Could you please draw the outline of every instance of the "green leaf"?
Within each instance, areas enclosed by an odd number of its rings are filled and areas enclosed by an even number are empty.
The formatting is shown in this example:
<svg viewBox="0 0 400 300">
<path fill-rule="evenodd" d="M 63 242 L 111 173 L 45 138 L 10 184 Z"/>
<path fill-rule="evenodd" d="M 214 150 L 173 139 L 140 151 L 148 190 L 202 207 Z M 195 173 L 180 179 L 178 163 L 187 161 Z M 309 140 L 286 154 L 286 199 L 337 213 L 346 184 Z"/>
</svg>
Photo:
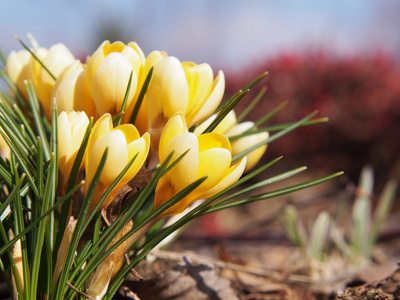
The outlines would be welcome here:
<svg viewBox="0 0 400 300">
<path fill-rule="evenodd" d="M 261 99 L 265 93 L 267 89 L 266 87 L 263 87 L 261 90 L 253 100 L 243 111 L 237 118 L 236 122 L 239 123 L 249 114 L 258 103 Z"/>
<path fill-rule="evenodd" d="M 49 140 L 45 130 L 44 119 L 45 117 L 42 116 L 40 112 L 40 106 L 33 85 L 29 80 L 27 83 L 26 81 L 26 86 L 28 94 L 30 100 L 31 110 L 38 134 L 41 138 L 43 143 L 44 157 L 47 162 L 50 158 L 50 146 L 48 140 Z"/>
<path fill-rule="evenodd" d="M 269 143 L 287 134 L 300 126 L 306 122 L 311 118 L 318 112 L 316 111 L 313 112 L 306 117 L 295 123 L 283 130 L 271 136 L 266 140 L 256 144 L 252 146 L 232 157 L 232 162 L 236 161 L 259 147 Z"/>
<path fill-rule="evenodd" d="M 209 126 L 205 129 L 203 133 L 205 133 L 212 132 L 225 117 L 239 102 L 247 93 L 250 90 L 241 91 L 241 90 L 235 94 L 218 113 L 216 117 Z"/>
<path fill-rule="evenodd" d="M 66 191 L 69 191 L 73 189 L 76 183 L 79 171 L 80 171 L 80 167 L 82 163 L 91 131 L 93 124 L 93 118 L 91 118 L 88 126 L 86 130 L 84 135 L 76 157 L 71 170 L 69 179 L 67 185 Z M 69 199 L 63 204 L 61 211 L 58 228 L 58 235 L 56 241 L 55 248 L 57 249 L 61 242 L 63 234 L 65 230 L 67 224 L 68 214 L 70 207 L 71 200 Z"/>
<path fill-rule="evenodd" d="M 394 180 L 390 180 L 385 186 L 378 203 L 372 222 L 372 224 L 369 236 L 369 246 L 371 254 L 372 252 L 372 248 L 376 243 L 379 234 L 380 228 L 386 219 L 390 212 L 390 210 L 394 202 L 396 194 L 397 188 L 397 182 Z"/>
<path fill-rule="evenodd" d="M 310 187 L 324 182 L 330 180 L 343 174 L 343 172 L 338 172 L 331 175 L 323 177 L 285 188 L 269 192 L 247 197 L 227 203 L 219 206 L 213 209 L 209 209 L 206 213 L 212 213 L 224 209 L 237 206 L 251 203 L 272 198 L 290 193 Z"/>
<path fill-rule="evenodd" d="M 30 297 L 31 299 L 35 299 L 37 292 L 40 265 L 42 254 L 42 249 L 45 237 L 47 224 L 48 219 L 44 219 L 40 221 L 37 234 L 36 243 L 36 247 L 34 252 L 32 270 L 31 275 L 32 281 L 31 285 L 32 289 Z M 51 159 L 49 173 L 47 177 L 41 210 L 41 216 L 48 211 L 49 205 L 52 201 L 56 195 L 56 184 L 57 172 L 54 154 L 52 154 Z"/>
<path fill-rule="evenodd" d="M 74 193 L 80 188 L 81 188 L 84 182 L 81 182 L 80 184 L 76 186 L 73 190 L 69 191 L 66 195 L 52 207 L 43 214 L 42 214 L 25 228 L 25 230 L 17 235 L 5 245 L 0 248 L 0 257 L 6 251 L 19 239 L 23 236 L 25 235 L 33 229 L 37 227 L 37 225 L 51 213 L 55 211 L 59 206 L 67 200 L 71 198 Z"/>
<path fill-rule="evenodd" d="M 106 148 L 98 167 L 90 184 L 88 189 L 87 189 L 85 198 L 77 220 L 77 223 L 70 242 L 67 253 L 65 261 L 64 267 L 61 272 L 54 292 L 54 299 L 58 300 L 64 299 L 64 295 L 68 289 L 67 282 L 69 273 L 72 272 L 71 267 L 73 263 L 75 256 L 75 252 L 77 248 L 80 239 L 86 227 L 82 225 L 86 224 L 86 219 L 95 191 L 100 179 L 101 173 L 104 167 L 107 157 L 108 152 L 108 148 Z"/>
<path fill-rule="evenodd" d="M 144 82 L 137 100 L 132 114 L 130 119 L 130 123 L 133 124 L 135 123 L 138 113 L 143 101 L 152 77 L 154 68 L 153 66 L 149 71 Z"/>
<path fill-rule="evenodd" d="M 129 78 L 128 83 L 124 96 L 124 98 L 122 103 L 120 112 L 115 116 L 113 118 L 113 123 L 114 127 L 119 126 L 123 117 L 125 110 L 126 104 L 128 100 L 131 88 L 132 82 L 133 70 L 132 70 Z"/>
</svg>

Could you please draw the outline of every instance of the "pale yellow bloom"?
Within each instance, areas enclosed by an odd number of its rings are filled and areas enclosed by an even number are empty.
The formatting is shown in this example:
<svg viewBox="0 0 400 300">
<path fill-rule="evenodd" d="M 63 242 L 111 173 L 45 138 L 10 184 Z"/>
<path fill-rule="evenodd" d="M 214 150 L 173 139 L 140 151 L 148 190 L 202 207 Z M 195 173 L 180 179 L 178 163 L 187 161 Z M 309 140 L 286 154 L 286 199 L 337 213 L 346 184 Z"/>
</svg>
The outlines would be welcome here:
<svg viewBox="0 0 400 300">
<path fill-rule="evenodd" d="M 31 77 L 31 68 L 30 64 L 31 54 L 26 50 L 22 50 L 18 51 L 14 51 L 10 52 L 6 62 L 6 71 L 11 80 L 13 81 L 19 90 L 26 99 L 28 99 L 27 92 L 25 86 L 24 81 Z"/>
<path fill-rule="evenodd" d="M 67 112 L 63 111 L 58 115 L 58 135 L 59 143 L 58 148 L 59 154 L 58 158 L 59 172 L 59 187 L 62 194 L 64 194 L 66 186 L 68 182 L 72 167 L 83 139 L 86 130 L 89 123 L 89 119 L 85 113 L 86 112 L 79 112 L 71 111 Z"/>
<path fill-rule="evenodd" d="M 67 47 L 64 45 L 59 43 L 52 46 L 47 52 L 45 56 L 43 50 L 43 55 L 42 62 L 56 79 L 63 71 L 67 67 L 75 61 L 74 57 Z M 52 91 L 56 81 L 36 60 L 34 65 L 36 80 L 34 80 L 34 84 L 36 84 L 36 90 L 39 96 L 39 100 L 43 107 L 47 117 L 50 121 L 51 118 L 52 100 Z"/>
<path fill-rule="evenodd" d="M 197 65 L 191 62 L 184 62 L 182 64 L 184 68 L 189 87 L 189 94 L 190 92 L 188 107 L 185 113 L 185 117 L 189 128 L 207 119 L 217 108 L 223 96 L 225 85 L 225 81 L 223 72 L 219 71 L 217 76 L 214 81 L 213 71 L 209 65 L 204 63 Z"/>
<path fill-rule="evenodd" d="M 244 136 L 232 142 L 232 155 L 234 156 L 248 149 L 253 146 L 266 140 L 270 137 L 268 132 L 261 132 L 254 134 Z M 258 163 L 265 152 L 267 148 L 267 144 L 265 144 L 246 154 L 247 158 L 247 163 L 245 171 L 246 172 L 250 170 Z M 246 122 L 240 123 L 234 126 L 228 131 L 226 133 L 227 137 L 232 137 L 241 134 L 254 127 L 254 123 L 250 121 Z"/>
<path fill-rule="evenodd" d="M 100 178 L 98 186 L 97 186 L 91 208 L 93 208 L 107 189 L 121 172 L 134 157 L 137 156 L 131 166 L 112 191 L 101 207 L 108 205 L 120 188 L 126 184 L 136 175 L 143 165 L 148 155 L 150 143 L 150 136 L 146 132 L 141 138 L 137 129 L 131 124 L 123 124 L 113 128 L 112 118 L 110 114 L 105 114 L 96 122 L 90 135 L 86 151 L 85 161 L 86 179 L 84 189 L 86 193 L 92 181 L 94 175 L 98 167 L 104 152 L 108 147 L 108 153 L 105 165 Z"/>
<path fill-rule="evenodd" d="M 224 134 L 228 137 L 233 137 L 241 134 L 251 129 L 258 129 L 254 127 L 254 123 L 249 121 L 238 124 L 236 120 L 236 115 L 232 109 L 227 115 L 217 126 L 213 131 Z M 262 132 L 258 133 L 245 136 L 236 140 L 231 143 L 232 151 L 232 156 L 236 155 L 263 141 L 267 140 L 269 136 L 268 132 Z M 258 163 L 262 156 L 266 152 L 267 144 L 261 146 L 247 154 L 247 163 L 245 171 L 246 172 L 250 170 Z M 213 115 L 195 128 L 194 133 L 197 135 L 201 134 L 212 122 L 216 117 L 216 115 Z"/>
<path fill-rule="evenodd" d="M 245 158 L 238 163 L 231 166 L 231 147 L 227 137 L 218 133 L 209 133 L 198 136 L 188 131 L 184 115 L 182 112 L 178 112 L 168 121 L 162 133 L 159 145 L 159 155 L 160 163 L 163 163 L 169 154 L 174 150 L 173 161 L 186 151 L 189 150 L 183 158 L 166 174 L 160 179 L 156 187 L 154 208 L 157 208 L 186 187 L 198 179 L 207 176 L 206 180 L 178 203 L 162 214 L 167 215 L 172 215 L 182 212 L 189 204 L 198 199 L 209 198 L 238 180 L 243 172 L 246 164 Z"/>
<path fill-rule="evenodd" d="M 113 116 L 120 112 L 125 95 L 129 82 L 130 76 L 132 72 L 132 79 L 125 110 L 124 121 L 129 121 L 132 112 L 140 89 L 138 86 L 138 78 L 142 76 L 144 60 L 145 60 L 143 52 L 136 43 L 132 42 L 127 45 L 121 42 L 111 43 L 105 40 L 87 61 L 87 73 L 86 77 L 87 83 L 96 106 L 97 114 L 100 116 L 108 112 Z"/>
<path fill-rule="evenodd" d="M 174 57 L 168 56 L 155 65 L 152 80 L 147 92 L 147 101 L 149 124 L 149 130 L 152 136 L 152 144 L 156 147 L 163 127 L 166 123 L 176 112 L 180 111 L 185 114 L 186 123 L 191 127 L 209 117 L 215 110 L 219 104 L 223 95 L 225 84 L 223 72 L 220 71 L 214 81 L 212 70 L 210 66 L 206 64 L 197 65 L 191 62 L 181 62 Z"/>
<path fill-rule="evenodd" d="M 53 89 L 51 98 L 56 100 L 58 112 L 74 110 L 77 111 L 83 111 L 90 117 L 95 117 L 95 105 L 93 100 L 87 87 L 85 79 L 86 69 L 79 60 L 77 60 L 67 67 L 58 77 Z"/>
</svg>

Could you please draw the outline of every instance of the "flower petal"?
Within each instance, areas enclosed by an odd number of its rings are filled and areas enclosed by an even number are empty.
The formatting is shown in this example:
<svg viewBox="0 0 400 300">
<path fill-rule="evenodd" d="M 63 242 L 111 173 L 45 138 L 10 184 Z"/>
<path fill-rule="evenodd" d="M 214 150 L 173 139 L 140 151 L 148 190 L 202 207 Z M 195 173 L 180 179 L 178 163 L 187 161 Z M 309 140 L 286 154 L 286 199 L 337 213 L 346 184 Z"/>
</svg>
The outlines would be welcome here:
<svg viewBox="0 0 400 300">
<path fill-rule="evenodd" d="M 246 157 L 244 157 L 237 163 L 231 166 L 226 173 L 225 176 L 218 184 L 211 188 L 203 194 L 199 198 L 207 199 L 210 198 L 218 193 L 222 191 L 236 182 L 237 182 L 242 175 L 246 166 L 247 161 Z"/>
<path fill-rule="evenodd" d="M 186 124 L 184 115 L 181 111 L 172 116 L 165 126 L 161 135 L 159 146 L 159 153 L 160 153 L 164 152 L 164 149 L 167 143 L 171 140 L 176 136 L 180 134 L 188 132 L 188 130 Z"/>
<path fill-rule="evenodd" d="M 174 155 L 172 156 L 171 163 L 175 161 L 180 155 L 189 150 L 183 158 L 167 173 L 173 180 L 173 184 L 178 192 L 195 181 L 198 168 L 199 157 L 197 137 L 191 133 L 183 133 L 173 138 L 166 146 L 160 155 L 160 162 L 162 163 L 169 154 L 174 150 Z"/>
<path fill-rule="evenodd" d="M 231 146 L 228 138 L 224 135 L 219 133 L 212 132 L 210 133 L 203 134 L 199 136 L 198 135 L 199 147 L 199 152 L 205 151 L 205 150 L 213 148 L 223 148 L 229 151 L 230 153 L 231 149 Z"/>
<path fill-rule="evenodd" d="M 225 87 L 225 80 L 224 73 L 220 70 L 214 82 L 214 86 L 211 93 L 200 109 L 193 118 L 188 124 L 189 128 L 196 124 L 200 123 L 209 117 L 216 109 L 220 103 L 222 99 L 224 93 Z"/>
</svg>

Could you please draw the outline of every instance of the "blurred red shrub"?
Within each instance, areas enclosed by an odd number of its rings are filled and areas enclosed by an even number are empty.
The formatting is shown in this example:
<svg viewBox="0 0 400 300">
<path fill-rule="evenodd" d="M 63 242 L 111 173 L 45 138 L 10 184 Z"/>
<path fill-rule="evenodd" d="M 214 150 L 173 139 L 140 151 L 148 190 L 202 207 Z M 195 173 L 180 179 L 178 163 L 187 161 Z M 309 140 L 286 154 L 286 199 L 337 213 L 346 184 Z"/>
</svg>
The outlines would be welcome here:
<svg viewBox="0 0 400 300">
<path fill-rule="evenodd" d="M 257 119 L 284 101 L 289 101 L 287 106 L 267 124 L 290 122 L 300 119 L 314 110 L 320 110 L 318 116 L 326 116 L 331 120 L 327 123 L 300 129 L 271 144 L 267 151 L 266 160 L 284 154 L 285 159 L 292 158 L 302 164 L 334 171 L 342 170 L 352 177 L 357 178 L 362 166 L 369 162 L 376 170 L 376 176 L 384 176 L 383 181 L 390 176 L 399 176 L 400 158 L 400 69 L 397 61 L 383 54 L 366 57 L 341 58 L 324 53 L 312 54 L 288 54 L 264 61 L 256 68 L 252 67 L 247 71 L 237 74 L 227 74 L 226 95 L 231 95 L 266 70 L 270 73 L 263 82 L 268 88 L 263 100 L 248 118 Z M 249 103 L 262 87 L 261 82 L 246 96 L 246 100 L 239 104 L 237 111 L 242 110 Z"/>
</svg>

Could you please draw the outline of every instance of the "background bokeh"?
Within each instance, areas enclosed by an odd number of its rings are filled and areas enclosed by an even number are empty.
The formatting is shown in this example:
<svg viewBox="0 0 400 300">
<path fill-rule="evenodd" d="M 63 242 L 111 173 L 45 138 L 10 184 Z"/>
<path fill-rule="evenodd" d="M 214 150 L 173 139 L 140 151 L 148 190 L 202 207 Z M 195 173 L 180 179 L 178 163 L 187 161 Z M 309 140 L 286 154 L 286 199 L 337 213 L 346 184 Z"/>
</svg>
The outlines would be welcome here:
<svg viewBox="0 0 400 300">
<path fill-rule="evenodd" d="M 92 52 L 103 39 L 136 40 L 146 53 L 152 50 L 164 50 L 182 60 L 193 60 L 199 63 L 205 61 L 217 67 L 228 69 L 237 69 L 253 64 L 266 57 L 290 50 L 326 49 L 342 55 L 383 51 L 399 55 L 400 41 L 400 3 L 396 0 L 343 0 L 329 1 L 307 0 L 292 1 L 288 0 L 255 0 L 251 1 L 231 0 L 204 0 L 194 1 L 172 0 L 153 0 L 149 1 L 131 0 L 108 1 L 102 0 L 56 0 L 0 0 L 2 14 L 0 20 L 0 46 L 5 53 L 20 47 L 13 35 L 24 38 L 28 32 L 32 33 L 43 47 L 48 47 L 57 42 L 65 43 L 77 57 Z"/>
</svg>

